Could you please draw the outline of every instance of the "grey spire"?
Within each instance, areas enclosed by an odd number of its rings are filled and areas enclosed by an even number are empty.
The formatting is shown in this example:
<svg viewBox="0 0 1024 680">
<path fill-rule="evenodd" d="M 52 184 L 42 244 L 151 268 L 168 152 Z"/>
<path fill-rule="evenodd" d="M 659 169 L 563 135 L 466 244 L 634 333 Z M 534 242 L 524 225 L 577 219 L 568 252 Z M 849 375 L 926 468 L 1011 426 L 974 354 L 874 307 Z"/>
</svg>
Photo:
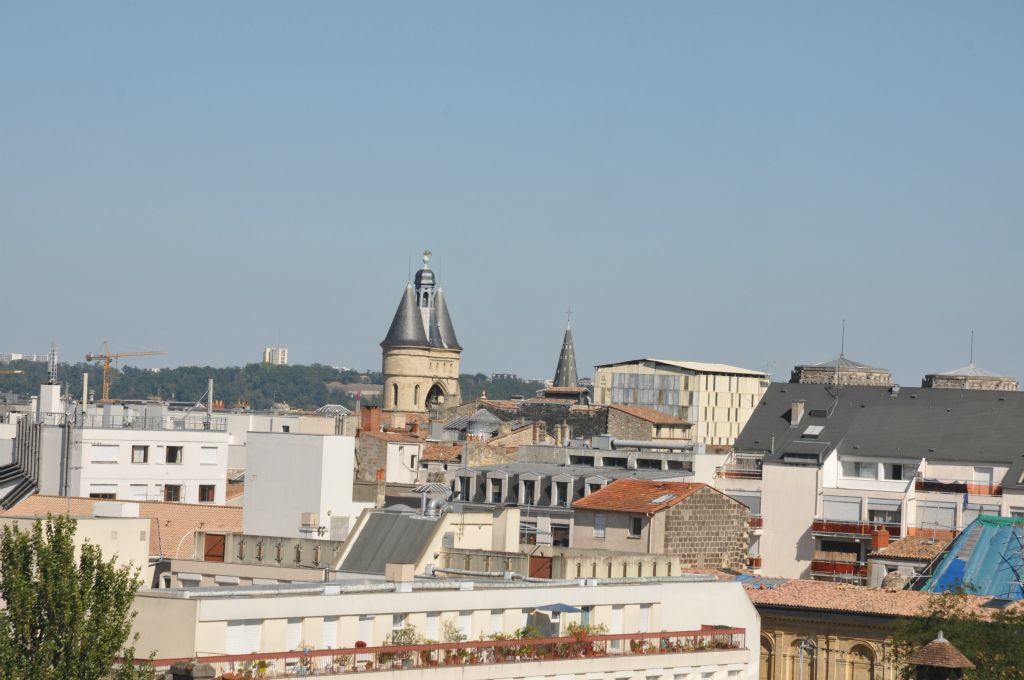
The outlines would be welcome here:
<svg viewBox="0 0 1024 680">
<path fill-rule="evenodd" d="M 454 328 L 449 314 L 442 289 L 438 287 L 434 302 L 434 307 L 435 317 L 441 344 L 444 348 L 461 350 L 463 348 L 459 344 L 455 334 Z"/>
<path fill-rule="evenodd" d="M 578 387 L 576 363 L 574 348 L 570 325 L 567 321 L 563 343 L 553 383 L 553 387 Z"/>
<path fill-rule="evenodd" d="M 418 346 L 429 347 L 430 344 L 425 333 L 421 316 L 416 303 L 416 298 L 411 283 L 406 288 L 387 335 L 381 343 L 382 348 L 405 346 Z"/>
</svg>

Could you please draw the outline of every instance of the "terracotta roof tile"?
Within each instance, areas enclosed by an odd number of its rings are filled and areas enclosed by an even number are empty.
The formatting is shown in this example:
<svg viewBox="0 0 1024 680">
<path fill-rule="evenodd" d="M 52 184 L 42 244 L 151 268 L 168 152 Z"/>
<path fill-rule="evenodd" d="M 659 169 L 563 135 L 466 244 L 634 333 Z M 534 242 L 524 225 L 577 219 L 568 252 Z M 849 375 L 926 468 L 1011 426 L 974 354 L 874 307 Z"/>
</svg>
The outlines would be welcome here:
<svg viewBox="0 0 1024 680">
<path fill-rule="evenodd" d="M 915 652 L 908 660 L 909 664 L 920 666 L 957 669 L 974 669 L 975 665 L 948 641 L 941 637 L 941 632 L 940 637 Z"/>
<path fill-rule="evenodd" d="M 747 585 L 745 590 L 755 606 L 766 606 L 890 616 L 913 616 L 924 612 L 930 598 L 938 596 L 928 592 L 900 590 L 890 591 L 834 582 L 803 580 L 791 580 L 774 587 L 766 588 Z M 983 606 L 992 600 L 984 596 L 965 596 L 969 607 L 986 618 L 996 610 Z"/>
<path fill-rule="evenodd" d="M 890 559 L 897 559 L 923 561 L 930 561 L 944 552 L 950 543 L 950 539 L 934 539 L 929 536 L 918 535 L 905 537 L 892 543 L 887 547 L 872 551 L 868 556 Z"/>
<path fill-rule="evenodd" d="M 657 512 L 675 505 L 707 485 L 700 483 L 661 482 L 656 480 L 619 479 L 584 498 L 576 501 L 572 504 L 573 508 L 627 512 Z"/>
<path fill-rule="evenodd" d="M 632 416 L 655 424 L 672 425 L 689 425 L 689 423 L 679 418 L 662 412 L 655 409 L 639 406 L 618 404 L 612 404 L 607 407 Z"/>
<path fill-rule="evenodd" d="M 193 532 L 198 529 L 210 532 L 242 532 L 242 508 L 212 505 L 149 501 L 116 501 L 139 505 L 139 517 L 151 519 L 150 544 L 150 554 L 174 557 L 192 557 L 195 548 Z M 30 516 L 41 517 L 50 514 L 59 514 L 92 515 L 94 504 L 101 499 L 61 497 L 36 494 L 27 498 L 1 514 L 11 516 Z"/>
<path fill-rule="evenodd" d="M 460 460 L 463 446 L 459 445 L 431 445 L 426 447 L 421 456 L 421 461 L 445 462 L 452 462 Z"/>
<path fill-rule="evenodd" d="M 419 443 L 423 440 L 415 434 L 404 432 L 368 432 L 364 431 L 359 435 L 384 440 L 390 442 Z"/>
</svg>

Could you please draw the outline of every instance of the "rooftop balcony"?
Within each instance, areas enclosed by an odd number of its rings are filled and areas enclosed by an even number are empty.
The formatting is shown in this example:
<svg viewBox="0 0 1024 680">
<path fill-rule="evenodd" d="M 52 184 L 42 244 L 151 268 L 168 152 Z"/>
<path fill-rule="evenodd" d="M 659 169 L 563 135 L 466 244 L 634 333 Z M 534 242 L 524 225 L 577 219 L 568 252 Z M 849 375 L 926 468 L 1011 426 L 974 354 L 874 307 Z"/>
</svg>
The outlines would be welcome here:
<svg viewBox="0 0 1024 680">
<path fill-rule="evenodd" d="M 722 478 L 745 479 L 762 479 L 763 453 L 743 453 L 737 452 L 732 455 L 725 464 L 716 468 L 716 476 Z"/>
<path fill-rule="evenodd" d="M 915 490 L 921 492 L 944 493 L 963 495 L 964 494 L 990 496 L 1001 496 L 1003 492 L 1001 484 L 947 479 L 917 477 L 915 481 Z"/>
<path fill-rule="evenodd" d="M 395 646 L 363 647 L 198 657 L 199 661 L 213 666 L 217 677 L 246 677 L 277 678 L 301 676 L 332 677 L 355 671 L 400 674 L 409 678 L 450 676 L 455 667 L 478 666 L 470 677 L 481 678 L 567 673 L 574 674 L 591 667 L 596 672 L 607 670 L 659 668 L 663 666 L 741 664 L 747 661 L 744 628 L 703 626 L 700 631 L 686 631 L 514 639 L 502 639 Z M 152 662 L 158 671 L 164 671 L 176 662 L 191 659 L 159 659 Z M 674 655 L 687 655 L 685 659 L 673 658 Z"/>
<path fill-rule="evenodd" d="M 845 557 L 817 557 L 812 560 L 810 569 L 812 577 L 829 580 L 840 580 L 858 582 L 867 577 L 867 570 L 866 563 L 856 559 L 856 554 Z"/>
<path fill-rule="evenodd" d="M 902 528 L 900 523 L 860 522 L 852 522 L 823 519 L 814 519 L 812 526 L 812 535 L 818 537 L 827 537 L 831 536 L 844 537 L 850 537 L 869 540 L 874 530 L 884 528 L 889 532 L 890 538 L 898 538 L 902 536 Z"/>
<path fill-rule="evenodd" d="M 208 418 L 204 415 L 190 416 L 184 416 L 173 414 L 169 414 L 161 417 L 138 417 L 118 415 L 108 416 L 101 415 L 79 416 L 75 421 L 76 426 L 87 429 L 148 430 L 197 431 L 212 431 L 223 432 L 227 430 L 227 420 L 223 418 Z"/>
</svg>

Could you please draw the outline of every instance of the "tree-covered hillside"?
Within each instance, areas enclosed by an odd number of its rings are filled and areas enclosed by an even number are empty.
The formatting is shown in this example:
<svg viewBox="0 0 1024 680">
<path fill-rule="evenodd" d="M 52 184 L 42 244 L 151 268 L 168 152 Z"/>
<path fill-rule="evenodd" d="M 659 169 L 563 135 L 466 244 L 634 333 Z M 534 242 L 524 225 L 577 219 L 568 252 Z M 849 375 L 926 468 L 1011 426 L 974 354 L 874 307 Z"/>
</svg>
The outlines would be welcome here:
<svg viewBox="0 0 1024 680">
<path fill-rule="evenodd" d="M 153 370 L 130 367 L 112 368 L 111 399 L 145 399 L 153 397 L 171 401 L 198 401 L 206 391 L 208 378 L 214 379 L 214 397 L 230 407 L 237 401 L 248 401 L 254 409 L 268 409 L 275 403 L 285 403 L 297 408 L 314 409 L 327 403 L 339 403 L 354 409 L 354 396 L 340 389 L 332 392 L 328 386 L 351 385 L 365 382 L 380 385 L 384 376 L 376 372 L 362 373 L 352 370 L 340 370 L 320 364 L 279 366 L 266 364 L 250 364 L 240 367 L 208 367 L 188 366 Z M 464 400 L 475 399 L 485 391 L 489 398 L 502 399 L 517 395 L 530 397 L 543 387 L 542 383 L 517 380 L 491 380 L 482 374 L 464 375 L 459 378 Z M 31 362 L 13 362 L 0 365 L 0 370 L 22 370 L 20 375 L 0 374 L 0 392 L 12 392 L 25 396 L 37 394 L 39 385 L 46 380 L 46 364 Z M 58 379 L 76 399 L 81 395 L 83 373 L 89 373 L 89 389 L 96 399 L 100 399 L 102 387 L 102 368 L 93 362 L 59 365 Z M 364 394 L 363 404 L 375 403 L 377 397 Z"/>
</svg>

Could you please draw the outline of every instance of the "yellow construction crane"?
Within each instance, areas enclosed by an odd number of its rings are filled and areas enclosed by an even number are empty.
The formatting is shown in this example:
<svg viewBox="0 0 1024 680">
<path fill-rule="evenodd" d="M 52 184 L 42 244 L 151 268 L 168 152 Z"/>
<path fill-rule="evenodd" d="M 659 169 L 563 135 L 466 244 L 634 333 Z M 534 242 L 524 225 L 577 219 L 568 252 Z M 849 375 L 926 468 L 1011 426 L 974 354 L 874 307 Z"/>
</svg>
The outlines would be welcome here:
<svg viewBox="0 0 1024 680">
<path fill-rule="evenodd" d="M 87 353 L 85 357 L 86 361 L 103 361 L 103 367 L 102 401 L 109 402 L 110 374 L 111 360 L 124 357 L 133 357 L 159 355 L 166 354 L 162 351 L 154 351 L 119 353 L 110 353 L 107 341 L 105 339 L 104 344 L 104 349 L 102 353 Z"/>
</svg>

